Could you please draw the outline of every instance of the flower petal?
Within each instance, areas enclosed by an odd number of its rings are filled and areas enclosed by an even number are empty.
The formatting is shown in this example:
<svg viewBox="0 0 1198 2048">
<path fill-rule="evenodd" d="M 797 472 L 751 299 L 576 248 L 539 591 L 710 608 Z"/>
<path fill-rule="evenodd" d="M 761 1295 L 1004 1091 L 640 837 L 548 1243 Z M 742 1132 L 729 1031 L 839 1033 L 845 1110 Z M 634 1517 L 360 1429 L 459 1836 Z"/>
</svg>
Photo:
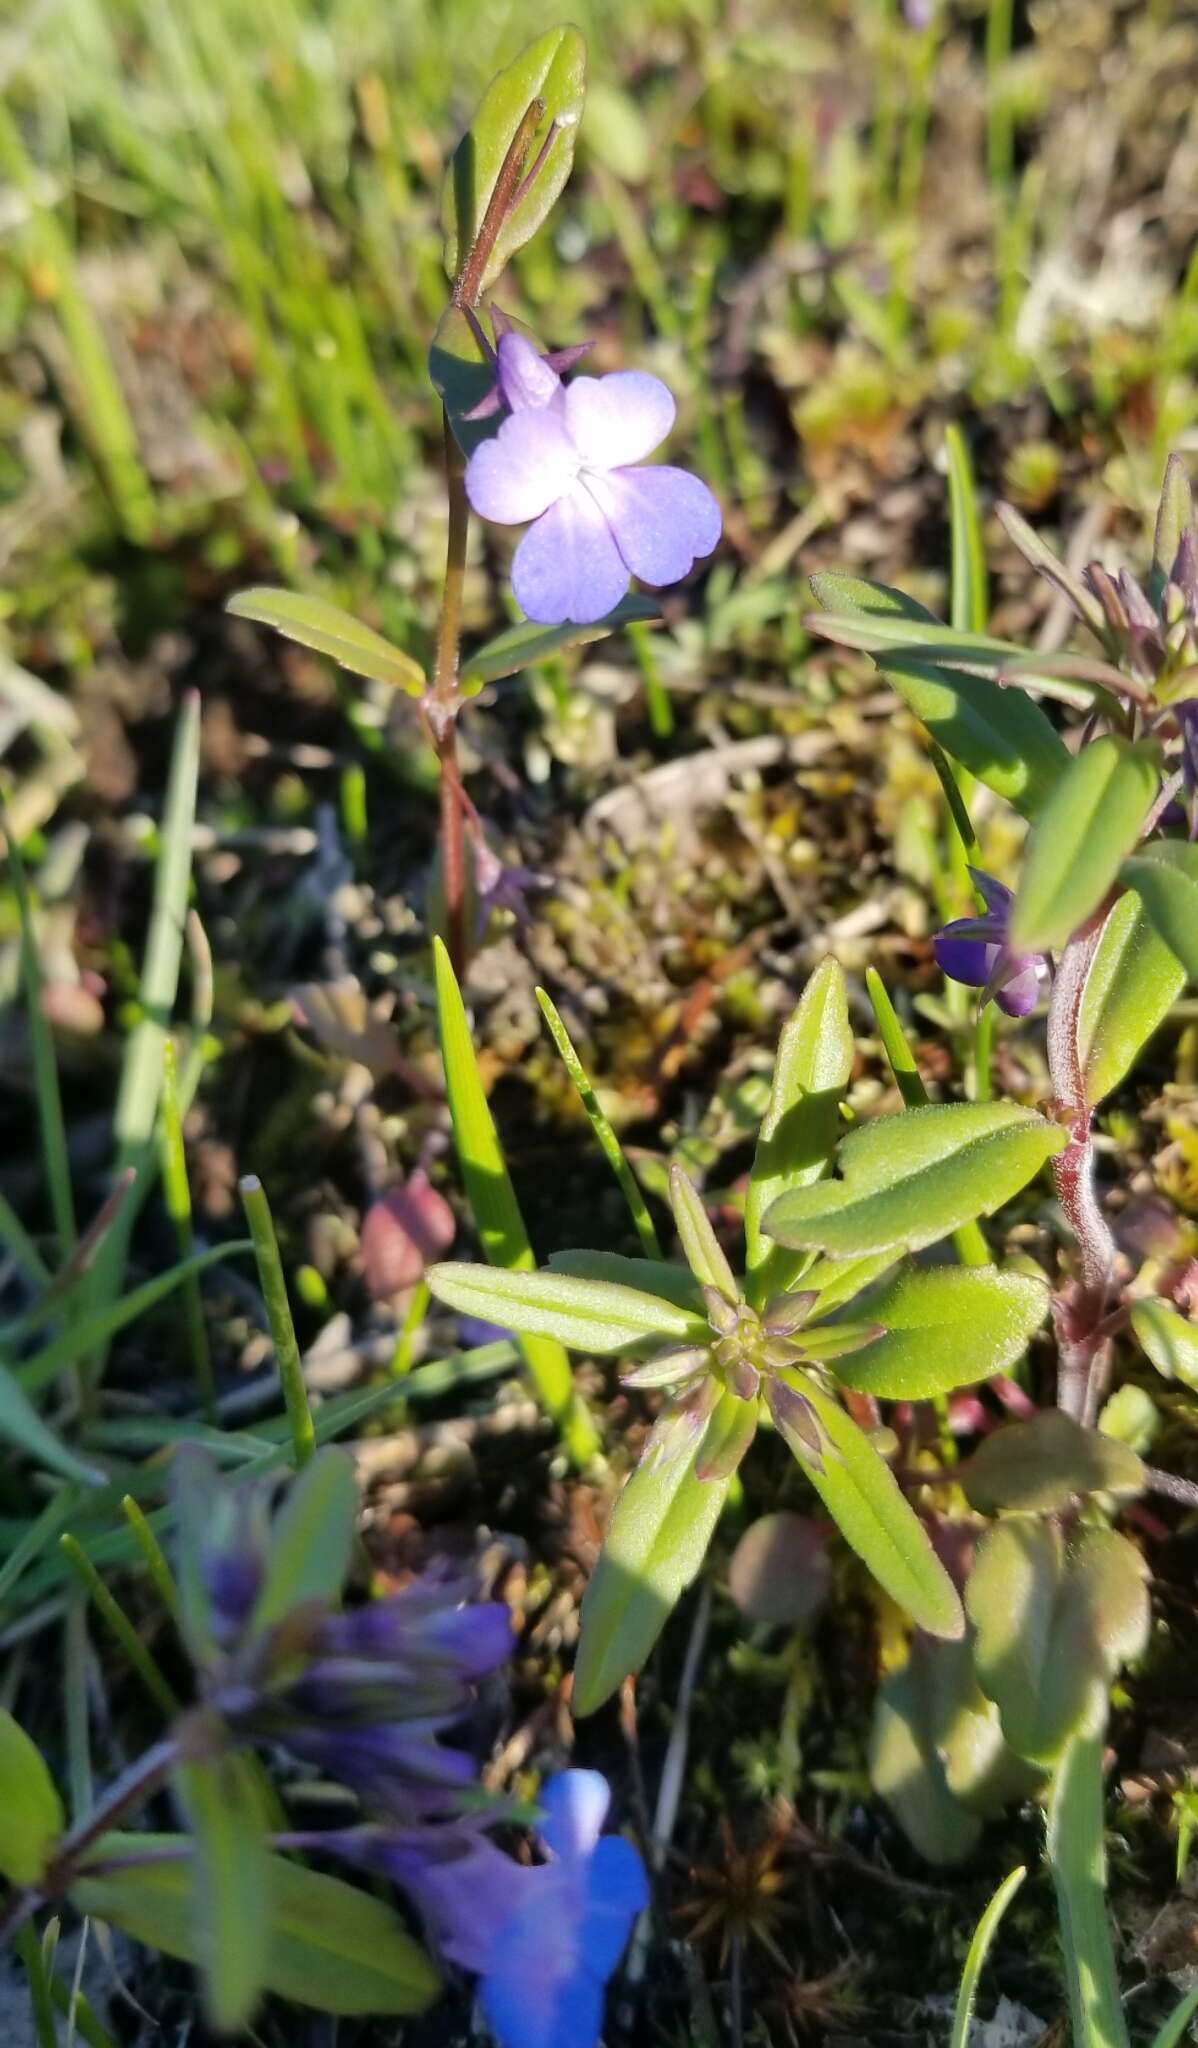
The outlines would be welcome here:
<svg viewBox="0 0 1198 2048">
<path fill-rule="evenodd" d="M 552 365 L 542 357 L 531 341 L 516 329 L 502 333 L 497 346 L 497 378 L 502 395 L 513 412 L 543 408 L 552 401 L 560 387 L 560 379 Z"/>
<path fill-rule="evenodd" d="M 465 488 L 471 506 L 479 516 L 503 524 L 517 524 L 540 516 L 569 490 L 578 469 L 578 459 L 567 433 L 559 405 L 553 404 L 511 414 L 494 437 L 483 442 L 469 459 L 465 474 Z"/>
<path fill-rule="evenodd" d="M 599 1841 L 588 1865 L 586 1907 L 578 1940 L 582 1958 L 593 1974 L 604 1981 L 616 1967 L 628 1940 L 632 1920 L 647 1906 L 649 1897 L 646 1875 L 640 1856 L 630 1842 L 616 1834 Z"/>
<path fill-rule="evenodd" d="M 646 372 L 626 371 L 612 373 L 599 379 L 585 377 L 576 379 L 565 391 L 565 416 L 568 428 L 579 454 L 587 465 L 604 471 L 641 461 L 663 441 L 674 423 L 675 401 L 665 384 Z"/>
<path fill-rule="evenodd" d="M 549 1853 L 562 1860 L 575 1860 L 587 1856 L 598 1842 L 610 1802 L 610 1789 L 600 1772 L 584 1769 L 568 1769 L 556 1775 L 543 1786 L 540 1802 L 545 1817 L 536 1830 Z"/>
<path fill-rule="evenodd" d="M 965 985 L 980 988 L 986 985 L 1000 950 L 997 945 L 959 934 L 952 923 L 933 938 L 935 957 L 943 973 L 951 979 Z"/>
<path fill-rule="evenodd" d="M 1040 1000 L 1044 978 L 1039 960 L 1029 956 L 1018 956 L 1011 964 L 1012 971 L 994 997 L 998 1005 L 1007 1015 L 1019 1019 L 1029 1014 Z"/>
<path fill-rule="evenodd" d="M 588 470 L 584 485 L 604 513 L 627 568 L 644 582 L 660 587 L 680 580 L 698 557 L 708 554 L 719 540 L 722 524 L 720 509 L 708 487 L 688 472 L 668 466 L 620 469 L 601 476 Z"/>
<path fill-rule="evenodd" d="M 538 624 L 553 625 L 568 622 L 587 625 L 605 616 L 626 593 L 630 575 L 600 509 L 583 489 L 577 489 L 553 502 L 522 539 L 512 562 L 513 593 L 528 618 Z M 516 417 L 521 423 L 539 420 L 545 415 L 523 414 Z M 471 459 L 475 462 L 488 444 Z"/>
</svg>

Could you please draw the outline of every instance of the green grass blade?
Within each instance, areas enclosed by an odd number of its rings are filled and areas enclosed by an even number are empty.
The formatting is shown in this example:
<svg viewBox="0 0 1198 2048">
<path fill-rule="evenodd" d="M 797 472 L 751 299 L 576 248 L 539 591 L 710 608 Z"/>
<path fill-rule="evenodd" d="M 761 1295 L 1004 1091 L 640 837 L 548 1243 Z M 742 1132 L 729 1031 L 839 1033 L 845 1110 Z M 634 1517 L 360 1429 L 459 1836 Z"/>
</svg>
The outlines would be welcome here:
<svg viewBox="0 0 1198 2048">
<path fill-rule="evenodd" d="M 140 1552 L 148 1574 L 165 1609 L 172 1619 L 177 1619 L 179 1607 L 178 1591 L 171 1568 L 164 1552 L 138 1503 L 128 1494 L 122 1498 L 121 1506 L 126 1522 Z"/>
<path fill-rule="evenodd" d="M 10 1595 L 25 1572 L 55 1540 L 64 1524 L 73 1517 L 82 1500 L 81 1490 L 69 1484 L 53 1496 L 15 1544 L 0 1566 L 0 1608 Z"/>
<path fill-rule="evenodd" d="M 960 429 L 954 424 L 947 427 L 945 441 L 949 486 L 951 542 L 951 625 L 959 631 L 985 634 L 988 620 L 988 582 L 975 483 L 968 448 Z"/>
<path fill-rule="evenodd" d="M 32 1922 L 28 1922 L 18 1930 L 13 1944 L 27 1972 L 33 2038 L 37 2048 L 58 2048 L 57 2024 L 54 2017 L 47 1966 L 40 1939 Z"/>
<path fill-rule="evenodd" d="M 30 1046 L 40 1142 L 55 1229 L 61 1257 L 67 1257 L 74 1246 L 77 1234 L 68 1151 L 56 1060 L 50 1028 L 42 1006 L 42 979 L 28 885 L 20 855 L 10 832 L 8 844 L 9 867 L 19 912 L 21 977 Z"/>
<path fill-rule="evenodd" d="M 43 1420 L 19 1382 L 8 1368 L 0 1366 L 0 1441 L 6 1440 L 16 1445 L 38 1465 L 74 1481 L 94 1485 L 105 1483 L 106 1474 L 90 1466 L 70 1449 Z"/>
<path fill-rule="evenodd" d="M 52 1283 L 52 1274 L 20 1219 L 4 1196 L 0 1194 L 0 1243 L 24 1271 L 26 1278 L 35 1289 L 43 1289 Z"/>
<path fill-rule="evenodd" d="M 490 1263 L 512 1271 L 531 1271 L 535 1260 L 478 1071 L 468 1020 L 449 956 L 440 939 L 435 939 L 434 956 L 440 1035 L 448 1098 L 461 1171 L 484 1253 Z M 599 1448 L 598 1432 L 584 1402 L 576 1392 L 567 1353 L 555 1339 L 524 1336 L 518 1344 L 542 1406 L 559 1427 L 574 1463 L 583 1466 Z"/>
<path fill-rule="evenodd" d="M 1049 1808 L 1047 1850 L 1057 1896 L 1059 1922 L 1065 1957 L 1075 2048 L 1129 2048 L 1107 1911 L 1101 1737 L 1077 1737 L 1067 1748 L 1056 1769 Z"/>
<path fill-rule="evenodd" d="M 950 2043 L 950 2048 L 967 2048 L 971 2021 L 980 1975 L 995 1934 L 1009 1904 L 1026 1876 L 1026 1866 L 1018 1866 L 1001 1883 L 989 1901 L 976 1927 L 970 1944 L 962 1974 Z"/>
<path fill-rule="evenodd" d="M 174 1042 L 168 1038 L 163 1049 L 162 1098 L 160 1127 L 161 1165 L 164 1202 L 175 1231 L 180 1258 L 187 1262 L 195 1253 L 191 1201 L 178 1088 L 178 1077 Z M 182 1283 L 184 1318 L 202 1414 L 211 1425 L 217 1425 L 216 1391 L 198 1278 L 193 1270 Z"/>
<path fill-rule="evenodd" d="M 76 1538 L 69 1532 L 59 1538 L 59 1548 L 103 1621 L 117 1642 L 151 1698 L 169 1720 L 179 1711 L 180 1702 L 130 1621 Z"/>
<path fill-rule="evenodd" d="M 34 1393 L 50 1382 L 58 1373 L 108 1342 L 114 1334 L 158 1304 L 192 1272 L 199 1274 L 227 1258 L 253 1250 L 249 1240 L 238 1240 L 208 1249 L 140 1286 L 128 1295 L 106 1307 L 95 1309 L 14 1370 L 14 1377 L 27 1393 Z"/>
<path fill-rule="evenodd" d="M 256 1175 L 243 1178 L 240 1189 L 258 1268 L 259 1278 L 271 1332 L 290 1430 L 294 1464 L 298 1470 L 312 1458 L 316 1449 L 316 1439 L 276 1234 L 266 1193 Z"/>
<path fill-rule="evenodd" d="M 1184 2039 L 1189 2022 L 1198 2012 L 1198 1985 L 1184 1996 L 1154 2039 L 1153 2048 L 1179 2048 Z"/>
<path fill-rule="evenodd" d="M 555 1044 L 578 1094 L 600 1147 L 623 1192 L 646 1257 L 660 1260 L 664 1255 L 642 1192 L 627 1162 L 614 1129 L 602 1108 L 556 1007 L 545 990 L 537 987 L 536 997 Z"/>
</svg>

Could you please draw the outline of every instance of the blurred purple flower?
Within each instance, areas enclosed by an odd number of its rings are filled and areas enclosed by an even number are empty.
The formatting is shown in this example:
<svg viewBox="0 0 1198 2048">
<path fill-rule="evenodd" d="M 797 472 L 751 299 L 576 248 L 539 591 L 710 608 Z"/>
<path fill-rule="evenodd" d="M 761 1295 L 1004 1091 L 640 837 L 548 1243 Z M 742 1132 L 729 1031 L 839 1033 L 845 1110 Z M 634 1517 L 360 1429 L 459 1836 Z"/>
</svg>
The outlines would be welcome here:
<svg viewBox="0 0 1198 2048">
<path fill-rule="evenodd" d="M 986 998 L 993 997 L 1004 1012 L 1013 1017 L 1024 1017 L 1035 1007 L 1049 970 L 1043 954 L 1012 952 L 1008 945 L 1008 929 L 1013 898 L 1011 891 L 993 877 L 971 867 L 971 875 L 987 906 L 984 915 L 952 921 L 936 935 L 933 942 L 937 961 L 945 975 L 957 982 L 982 989 Z"/>
<path fill-rule="evenodd" d="M 563 385 L 555 367 L 520 333 L 509 330 L 497 342 L 499 391 L 511 410 L 495 437 L 480 444 L 468 462 L 465 482 L 470 503 L 478 515 L 505 525 L 534 521 L 516 549 L 512 570 L 513 592 L 528 618 L 540 624 L 589 624 L 605 616 L 626 595 L 632 575 L 657 588 L 677 581 L 717 544 L 721 530 L 720 508 L 706 485 L 688 472 L 668 466 L 642 466 L 644 458 L 664 440 L 674 422 L 675 402 L 663 382 L 645 372 L 620 372 Z"/>
<path fill-rule="evenodd" d="M 537 1867 L 519 1866 L 487 1840 L 477 1825 L 392 1836 L 375 1834 L 367 1859 L 410 1893 L 443 1957 L 478 1975 L 483 2011 L 502 2048 L 595 2048 L 602 2027 L 604 1991 L 626 1945 L 634 1918 L 648 1903 L 647 1879 L 638 1852 L 621 1836 L 600 1834 L 610 1801 L 610 1790 L 600 1773 L 569 1769 L 548 1782 L 541 1797 L 545 1816 L 537 1832 L 549 1860 Z"/>
</svg>

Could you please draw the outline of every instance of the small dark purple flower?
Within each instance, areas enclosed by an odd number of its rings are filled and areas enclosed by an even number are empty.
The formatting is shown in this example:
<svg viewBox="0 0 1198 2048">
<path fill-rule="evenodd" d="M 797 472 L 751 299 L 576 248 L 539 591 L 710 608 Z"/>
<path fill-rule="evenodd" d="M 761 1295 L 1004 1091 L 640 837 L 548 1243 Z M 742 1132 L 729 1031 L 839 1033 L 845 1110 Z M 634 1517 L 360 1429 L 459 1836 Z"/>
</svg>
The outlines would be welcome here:
<svg viewBox="0 0 1198 2048">
<path fill-rule="evenodd" d="M 1036 1006 L 1049 971 L 1043 954 L 1011 952 L 1007 938 L 1013 894 L 999 881 L 980 870 L 969 870 L 986 905 L 983 916 L 953 920 L 934 937 L 934 951 L 942 971 L 952 980 L 983 990 L 986 999 L 992 997 L 1006 1014 L 1016 1018 L 1025 1016 Z"/>
<path fill-rule="evenodd" d="M 504 525 L 533 522 L 516 550 L 512 572 L 514 595 L 530 620 L 544 624 L 589 624 L 607 615 L 626 593 L 633 575 L 656 588 L 678 581 L 719 539 L 722 522 L 718 504 L 706 485 L 683 469 L 642 464 L 670 431 L 676 408 L 666 385 L 645 372 L 617 372 L 598 379 L 581 376 L 565 387 L 554 366 L 518 331 L 501 335 L 496 352 L 499 388 L 511 411 L 496 435 L 477 447 L 466 468 L 466 491 L 477 514 Z"/>
</svg>

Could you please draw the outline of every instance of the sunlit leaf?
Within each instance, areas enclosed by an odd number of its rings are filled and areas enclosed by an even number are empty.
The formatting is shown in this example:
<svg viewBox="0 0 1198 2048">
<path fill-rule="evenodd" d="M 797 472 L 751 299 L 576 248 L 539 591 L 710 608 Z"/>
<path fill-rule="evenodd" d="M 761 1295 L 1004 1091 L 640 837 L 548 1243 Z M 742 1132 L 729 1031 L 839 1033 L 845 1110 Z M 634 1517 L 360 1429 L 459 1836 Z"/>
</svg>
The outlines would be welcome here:
<svg viewBox="0 0 1198 2048">
<path fill-rule="evenodd" d="M 1010 941 L 1015 949 L 1035 950 L 1061 946 L 1099 905 L 1115 880 L 1123 860 L 1135 844 L 1160 781 L 1156 752 L 1106 735 L 1089 743 L 1070 763 L 1034 826 L 1024 871 L 1011 916 Z"/>
<path fill-rule="evenodd" d="M 1010 1103 L 934 1104 L 879 1118 L 848 1135 L 838 1152 L 842 1178 L 786 1193 L 772 1204 L 762 1222 L 767 1234 L 784 1244 L 846 1257 L 900 1248 L 919 1250 L 980 1215 L 991 1215 L 1016 1193 L 1066 1143 L 1066 1132 L 1038 1114 Z"/>
<path fill-rule="evenodd" d="M 569 624 L 545 627 L 527 621 L 510 627 L 470 655 L 462 667 L 460 684 L 463 694 L 472 695 L 487 684 L 516 673 L 567 648 L 596 641 L 631 623 L 650 623 L 661 618 L 660 604 L 651 599 L 635 595 L 625 598 L 604 618 L 587 625 Z"/>
<path fill-rule="evenodd" d="M 1086 980 L 1078 1021 L 1078 1045 L 1088 1102 L 1096 1105 L 1124 1079 L 1145 1044 L 1164 1019 L 1185 985 L 1185 971 L 1154 929 L 1136 892 L 1129 890 L 1119 897 L 1106 919 Z"/>
<path fill-rule="evenodd" d="M 1167 460 L 1155 526 L 1152 562 L 1153 597 L 1156 601 L 1172 571 L 1183 535 L 1194 530 L 1194 502 L 1185 463 L 1182 457 L 1174 451 Z"/>
<path fill-rule="evenodd" d="M 1099 1734 L 1105 1723 L 1108 1685 L 1123 1663 L 1143 1651 L 1150 1622 L 1146 1561 L 1128 1540 L 1108 1529 L 1083 1528 L 1068 1545 L 1055 1522 L 1027 1516 L 1007 1516 L 983 1537 L 966 1589 L 967 1610 L 975 1631 L 975 1661 L 980 1684 L 999 1709 L 1006 1741 L 1021 1755 L 1041 1764 L 1052 1763 L 1075 1734 Z"/>
<path fill-rule="evenodd" d="M 426 684 L 422 669 L 412 658 L 338 606 L 321 597 L 280 588 L 256 587 L 237 594 L 226 607 L 233 615 L 269 625 L 286 638 L 322 654 L 353 673 L 382 682 L 410 694 L 421 695 Z"/>
<path fill-rule="evenodd" d="M 8 1712 L 0 1708 L 0 1875 L 15 1887 L 35 1884 L 46 1868 L 65 1824 L 63 1806 L 39 1749 Z"/>
<path fill-rule="evenodd" d="M 276 1856 L 270 1856 L 267 1880 L 271 1909 L 262 1988 L 297 2004 L 340 2015 L 419 2013 L 430 2007 L 442 1987 L 434 1966 L 391 1907 L 369 1893 Z M 94 1860 L 145 1851 L 184 1852 L 175 1860 L 83 1875 L 70 1894 L 79 1911 L 109 1924 L 163 1953 L 197 1964 L 202 1962 L 202 1935 L 193 1908 L 193 1881 L 188 1836 L 111 1835 L 102 1838 Z"/>
<path fill-rule="evenodd" d="M 691 1271 L 701 1287 L 713 1289 L 732 1305 L 738 1298 L 737 1284 L 727 1259 L 719 1243 L 702 1199 L 691 1180 L 676 1162 L 669 1169 L 669 1195 L 680 1245 Z"/>
<path fill-rule="evenodd" d="M 663 1260 L 584 1249 L 566 1249 L 551 1254 L 548 1261 L 549 1271 L 572 1275 L 582 1279 L 604 1281 L 657 1296 L 700 1319 L 706 1319 L 701 1287 L 688 1267 Z"/>
<path fill-rule="evenodd" d="M 526 195 L 507 214 L 487 262 L 475 282 L 475 297 L 495 280 L 515 252 L 535 234 L 565 185 L 572 164 L 577 131 L 585 100 L 586 44 L 575 27 L 556 26 L 527 46 L 515 60 L 492 81 L 451 160 L 441 197 L 445 268 L 452 281 L 458 278 L 482 223 L 503 163 L 531 104 L 540 99 L 544 110 L 529 140 L 527 166 L 530 170 L 548 140 L 547 153 Z"/>
<path fill-rule="evenodd" d="M 1124 863 L 1121 878 L 1139 896 L 1156 931 L 1181 964 L 1190 982 L 1198 982 L 1198 846 L 1176 841 L 1156 841 L 1146 845 Z"/>
<path fill-rule="evenodd" d="M 809 576 L 810 587 L 823 613 L 831 615 L 846 614 L 863 618 L 897 618 L 939 625 L 934 614 L 913 597 L 891 586 L 839 572 L 821 571 Z"/>
<path fill-rule="evenodd" d="M 672 1609 L 699 1570 L 727 1494 L 728 1479 L 698 1480 L 695 1469 L 706 1448 L 702 1439 L 692 1453 L 650 1470 L 643 1462 L 629 1479 L 615 1506 L 601 1554 L 588 1583 L 581 1609 L 581 1634 L 571 1699 L 576 1715 L 590 1714 L 610 1696 L 629 1673 L 640 1670 Z"/>
<path fill-rule="evenodd" d="M 1165 1301 L 1155 1298 L 1145 1298 L 1135 1302 L 1131 1309 L 1132 1328 L 1145 1353 L 1164 1378 L 1174 1379 L 1198 1393 L 1198 1326 Z"/>
<path fill-rule="evenodd" d="M 956 1590 L 933 1548 L 927 1533 L 885 1462 L 863 1432 L 808 1374 L 788 1372 L 784 1378 L 813 1409 L 825 1451 L 818 1461 L 807 1456 L 804 1445 L 793 1446 L 807 1476 L 845 1538 L 885 1590 L 929 1634 L 953 1639 L 963 1633 L 964 1619 Z"/>
<path fill-rule="evenodd" d="M 433 1295 L 458 1311 L 525 1334 L 550 1337 L 580 1352 L 597 1355 L 619 1352 L 653 1337 L 667 1342 L 708 1337 L 706 1322 L 653 1293 L 603 1280 L 579 1278 L 559 1271 L 510 1271 L 462 1262 L 438 1262 L 426 1270 L 426 1281 Z"/>
<path fill-rule="evenodd" d="M 835 1147 L 839 1126 L 839 1102 L 850 1077 L 854 1051 L 843 971 L 830 956 L 815 969 L 780 1037 L 768 1107 L 761 1125 L 745 1202 L 746 1268 L 753 1281 L 753 1299 L 760 1302 L 786 1281 L 788 1263 L 762 1232 L 762 1219 L 772 1203 L 789 1190 L 811 1184 L 825 1173 Z"/>
<path fill-rule="evenodd" d="M 1060 1410 L 1044 1410 L 1030 1421 L 1007 1424 L 986 1438 L 958 1475 L 972 1505 L 984 1514 L 1006 1509 L 1049 1514 L 1066 1506 L 1074 1496 L 1100 1492 L 1131 1498 L 1144 1490 L 1145 1476 L 1140 1459 L 1126 1446 L 1081 1425 Z"/>
<path fill-rule="evenodd" d="M 881 1325 L 886 1333 L 871 1344 L 836 1361 L 835 1376 L 847 1387 L 890 1399 L 919 1399 L 983 1380 L 1015 1363 L 1048 1313 L 1048 1284 L 1028 1275 L 983 1267 L 947 1267 L 929 1271 L 907 1270 L 857 1309 Z"/>
</svg>

